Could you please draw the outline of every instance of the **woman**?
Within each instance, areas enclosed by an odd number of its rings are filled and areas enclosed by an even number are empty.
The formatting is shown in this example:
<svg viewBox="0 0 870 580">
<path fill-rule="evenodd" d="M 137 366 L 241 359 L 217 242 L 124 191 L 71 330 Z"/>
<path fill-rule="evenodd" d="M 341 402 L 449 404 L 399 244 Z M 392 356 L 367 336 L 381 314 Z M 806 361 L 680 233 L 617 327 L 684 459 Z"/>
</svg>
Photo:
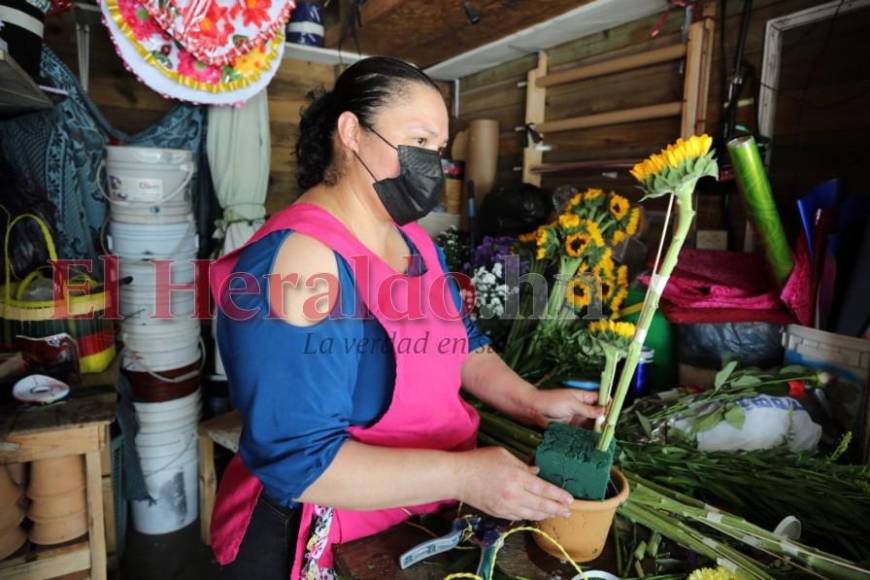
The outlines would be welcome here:
<svg viewBox="0 0 870 580">
<path fill-rule="evenodd" d="M 567 390 L 539 391 L 512 372 L 490 348 L 475 326 L 460 314 L 455 283 L 445 284 L 443 255 L 414 221 L 432 210 L 444 188 L 439 153 L 448 140 L 448 112 L 436 85 L 423 72 L 399 60 L 379 57 L 359 61 L 340 75 L 333 90 L 317 99 L 303 114 L 297 147 L 298 181 L 305 192 L 295 204 L 273 216 L 246 246 L 220 260 L 213 269 L 212 290 L 221 308 L 218 321 L 219 347 L 227 370 L 233 403 L 244 418 L 240 449 L 223 476 L 213 516 L 212 546 L 227 578 L 328 577 L 332 561 L 331 546 L 384 530 L 413 514 L 432 512 L 457 499 L 497 517 L 536 520 L 567 513 L 571 495 L 535 476 L 537 471 L 499 448 L 474 449 L 479 416 L 459 395 L 460 385 L 484 402 L 526 423 L 542 426 L 551 421 L 578 422 L 599 415 L 592 394 Z"/>
</svg>

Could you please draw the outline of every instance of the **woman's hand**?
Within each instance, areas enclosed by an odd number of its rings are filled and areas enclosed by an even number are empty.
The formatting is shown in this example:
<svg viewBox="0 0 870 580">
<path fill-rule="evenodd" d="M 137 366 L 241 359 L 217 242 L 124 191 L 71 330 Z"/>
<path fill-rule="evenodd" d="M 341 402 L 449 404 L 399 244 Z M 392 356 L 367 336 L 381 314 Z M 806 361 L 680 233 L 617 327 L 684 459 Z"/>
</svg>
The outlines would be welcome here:
<svg viewBox="0 0 870 580">
<path fill-rule="evenodd" d="M 604 408 L 596 405 L 598 394 L 593 392 L 576 389 L 552 389 L 550 390 L 537 390 L 531 394 L 531 406 L 535 415 L 535 422 L 539 427 L 544 428 L 551 422 L 558 422 L 571 424 L 577 426 L 585 425 L 591 419 L 595 419 L 604 414 Z"/>
<path fill-rule="evenodd" d="M 455 454 L 458 460 L 458 499 L 496 517 L 512 520 L 542 520 L 550 517 L 570 515 L 569 506 L 574 499 L 569 493 L 536 476 L 539 468 L 525 464 L 503 448 L 497 447 L 487 447 Z"/>
</svg>

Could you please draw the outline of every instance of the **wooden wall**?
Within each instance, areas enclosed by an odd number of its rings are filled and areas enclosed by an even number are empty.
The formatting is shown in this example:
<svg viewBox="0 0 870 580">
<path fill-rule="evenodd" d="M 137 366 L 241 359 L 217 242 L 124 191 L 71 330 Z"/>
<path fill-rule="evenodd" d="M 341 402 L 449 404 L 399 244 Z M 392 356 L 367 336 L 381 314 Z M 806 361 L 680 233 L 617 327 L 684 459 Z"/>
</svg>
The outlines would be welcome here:
<svg viewBox="0 0 870 580">
<path fill-rule="evenodd" d="M 834 23 L 820 23 L 784 36 L 783 93 L 776 123 L 777 140 L 783 151 L 774 154 L 773 182 L 780 205 L 791 218 L 794 196 L 832 172 L 855 172 L 855 157 L 868 155 L 869 60 L 856 57 L 863 42 L 859 30 L 870 30 L 870 9 L 841 15 Z M 682 99 L 682 75 L 674 62 L 549 88 L 547 94 L 547 120 L 648 105 Z M 516 183 L 521 177 L 513 168 L 522 165 L 522 134 L 513 130 L 524 121 L 525 88 L 516 86 L 536 64 L 536 55 L 531 55 L 464 78 L 461 83 L 459 129 L 472 118 L 495 118 L 501 122 L 499 184 Z M 553 134 L 545 140 L 554 150 L 544 154 L 545 162 L 646 156 L 679 136 L 679 118 L 672 118 Z M 659 14 L 549 49 L 550 71 L 679 43 L 681 18 L 675 11 L 657 38 L 649 38 Z M 757 73 L 744 87 L 743 100 L 757 95 L 766 21 L 823 3 L 817 0 L 755 0 L 746 47 L 746 59 Z M 629 193 L 635 183 L 626 175 L 616 180 L 581 174 L 564 173 L 545 175 L 542 185 L 548 189 L 563 184 L 606 187 Z M 717 20 L 708 110 L 707 131 L 713 133 L 719 128 L 723 97 L 720 91 L 722 54 Z M 725 54 L 729 73 L 732 67 L 743 1 L 728 0 L 726 14 Z M 701 198 L 699 221 L 703 227 L 720 227 L 721 216 L 717 197 Z M 755 129 L 755 102 L 741 108 L 738 121 Z M 847 166 L 836 154 L 838 141 L 847 145 L 853 162 Z M 738 201 L 732 208 L 735 225 L 741 225 L 742 209 Z M 800 105 L 799 96 L 807 85 L 810 104 Z M 849 104 L 835 103 L 837 95 Z"/>
<path fill-rule="evenodd" d="M 282 208 L 298 195 L 292 151 L 298 134 L 299 110 L 306 105 L 306 94 L 319 87 L 331 87 L 337 70 L 332 66 L 285 59 L 268 89 L 272 146 L 270 185 L 266 206 L 269 213 Z M 107 33 L 101 26 L 91 30 L 91 46 L 89 95 L 114 127 L 128 133 L 140 131 L 158 120 L 175 105 L 176 101 L 165 99 L 140 82 L 127 70 L 115 52 Z M 68 15 L 49 17 L 45 35 L 46 43 L 77 75 L 78 71 L 76 51 L 75 28 Z"/>
</svg>

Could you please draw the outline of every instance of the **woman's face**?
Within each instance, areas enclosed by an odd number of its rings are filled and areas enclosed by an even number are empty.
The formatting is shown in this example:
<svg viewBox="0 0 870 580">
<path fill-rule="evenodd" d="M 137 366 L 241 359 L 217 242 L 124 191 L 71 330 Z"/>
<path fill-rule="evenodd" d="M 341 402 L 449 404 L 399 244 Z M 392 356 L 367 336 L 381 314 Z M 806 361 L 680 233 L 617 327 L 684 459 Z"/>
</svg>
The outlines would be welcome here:
<svg viewBox="0 0 870 580">
<path fill-rule="evenodd" d="M 384 142 L 384 139 L 395 146 L 406 145 L 424 148 L 437 151 L 445 147 L 448 139 L 449 123 L 448 113 L 442 95 L 432 88 L 423 84 L 414 82 L 406 85 L 403 89 L 403 95 L 391 103 L 377 114 L 372 123 L 375 130 L 385 139 L 380 138 L 371 131 L 362 130 L 360 141 L 361 149 L 359 153 L 378 180 L 398 176 L 400 171 L 397 151 Z"/>
</svg>

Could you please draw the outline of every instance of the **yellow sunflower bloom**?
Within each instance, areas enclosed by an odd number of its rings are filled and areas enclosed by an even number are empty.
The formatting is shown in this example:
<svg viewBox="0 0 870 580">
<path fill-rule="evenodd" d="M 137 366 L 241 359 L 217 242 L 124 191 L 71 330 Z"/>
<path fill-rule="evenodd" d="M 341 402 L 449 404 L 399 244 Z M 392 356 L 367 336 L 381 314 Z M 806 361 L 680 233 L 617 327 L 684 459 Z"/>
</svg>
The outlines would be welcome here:
<svg viewBox="0 0 870 580">
<path fill-rule="evenodd" d="M 536 231 L 536 238 L 538 245 L 544 245 L 548 240 L 549 235 L 549 231 L 547 227 L 543 226 L 539 226 Z"/>
<path fill-rule="evenodd" d="M 597 223 L 591 220 L 586 220 L 585 224 L 591 238 L 598 247 L 606 245 L 599 227 Z"/>
<path fill-rule="evenodd" d="M 571 213 L 564 213 L 559 216 L 558 221 L 560 227 L 564 230 L 575 228 L 579 227 L 580 223 L 580 218 L 578 215 Z"/>
<path fill-rule="evenodd" d="M 611 317 L 614 318 L 618 317 L 621 306 L 624 301 L 628 296 L 628 292 L 627 288 L 621 288 L 610 302 L 609 307 L 611 311 Z"/>
<path fill-rule="evenodd" d="M 614 263 L 612 259 L 610 247 L 608 248 L 605 253 L 593 269 L 593 273 L 598 277 L 610 279 L 614 277 Z"/>
<path fill-rule="evenodd" d="M 616 285 L 613 279 L 609 278 L 602 277 L 596 273 L 596 279 L 598 283 L 601 290 L 601 295 L 603 300 L 608 301 L 615 295 L 616 289 Z"/>
<path fill-rule="evenodd" d="M 733 573 L 727 569 L 722 567 L 714 568 L 700 568 L 695 570 L 689 575 L 688 580 L 736 580 L 738 577 Z"/>
<path fill-rule="evenodd" d="M 611 245 L 616 246 L 623 242 L 628 236 L 624 230 L 617 229 L 613 233 L 611 237 Z"/>
<path fill-rule="evenodd" d="M 568 284 L 566 290 L 566 300 L 575 308 L 580 308 L 590 305 L 592 293 L 587 281 L 581 278 L 573 278 Z"/>
<path fill-rule="evenodd" d="M 603 194 L 603 190 L 599 189 L 591 188 L 585 192 L 584 196 L 586 200 L 593 200 L 598 198 Z"/>
<path fill-rule="evenodd" d="M 707 154 L 710 150 L 712 143 L 712 138 L 707 135 L 695 135 L 686 140 L 680 138 L 674 143 L 669 145 L 664 149 L 635 165 L 630 171 L 637 181 L 642 183 L 652 176 L 657 174 L 667 167 L 676 169 L 686 160 L 699 158 Z"/>
<path fill-rule="evenodd" d="M 575 207 L 581 204 L 583 200 L 583 194 L 577 193 L 570 198 L 566 205 L 566 209 L 570 209 Z"/>
<path fill-rule="evenodd" d="M 547 254 L 546 248 L 542 247 L 539 247 L 536 252 L 536 259 L 541 260 L 545 259 Z"/>
<path fill-rule="evenodd" d="M 617 270 L 617 282 L 619 286 L 624 288 L 628 287 L 629 283 L 628 274 L 628 265 L 621 265 Z"/>
<path fill-rule="evenodd" d="M 637 233 L 639 226 L 641 213 L 640 208 L 636 207 L 631 210 L 629 217 L 629 220 L 626 226 L 625 231 L 628 236 L 631 236 Z"/>
<path fill-rule="evenodd" d="M 565 252 L 572 257 L 580 257 L 586 249 L 591 239 L 590 234 L 580 233 L 576 233 L 568 236 L 565 243 Z"/>
<path fill-rule="evenodd" d="M 518 241 L 525 243 L 533 242 L 536 241 L 537 235 L 537 231 L 532 231 L 518 235 Z"/>
<path fill-rule="evenodd" d="M 626 214 L 630 207 L 630 203 L 626 198 L 614 193 L 609 202 L 609 210 L 611 214 L 617 221 L 622 219 Z"/>
<path fill-rule="evenodd" d="M 617 322 L 607 319 L 602 319 L 590 323 L 588 327 L 588 331 L 593 334 L 598 334 L 609 333 L 628 340 L 634 336 L 636 328 L 635 324 L 630 322 Z"/>
</svg>

